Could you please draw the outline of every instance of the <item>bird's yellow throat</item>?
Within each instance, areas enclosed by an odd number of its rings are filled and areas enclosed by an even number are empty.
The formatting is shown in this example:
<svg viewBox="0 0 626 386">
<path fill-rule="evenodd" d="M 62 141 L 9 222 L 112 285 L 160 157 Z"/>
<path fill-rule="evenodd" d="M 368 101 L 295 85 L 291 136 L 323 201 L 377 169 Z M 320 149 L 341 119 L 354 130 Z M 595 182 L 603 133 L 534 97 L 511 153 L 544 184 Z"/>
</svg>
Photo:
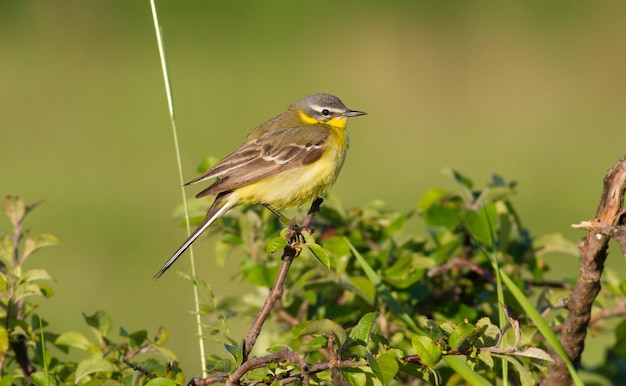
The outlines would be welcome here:
<svg viewBox="0 0 626 386">
<path fill-rule="evenodd" d="M 345 129 L 347 122 L 347 117 L 335 117 L 327 121 L 319 121 L 313 117 L 309 116 L 302 112 L 298 112 L 299 118 L 303 123 L 312 125 L 317 124 L 322 124 L 330 126 L 334 128 L 341 129 Z"/>
</svg>

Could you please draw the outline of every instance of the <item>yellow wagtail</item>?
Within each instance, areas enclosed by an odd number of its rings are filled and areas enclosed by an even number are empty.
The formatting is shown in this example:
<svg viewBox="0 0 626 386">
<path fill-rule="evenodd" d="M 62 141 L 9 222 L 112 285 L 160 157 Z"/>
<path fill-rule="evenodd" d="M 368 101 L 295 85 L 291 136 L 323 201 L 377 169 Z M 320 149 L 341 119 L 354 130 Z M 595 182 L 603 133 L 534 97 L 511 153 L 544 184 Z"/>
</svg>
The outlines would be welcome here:
<svg viewBox="0 0 626 386">
<path fill-rule="evenodd" d="M 154 277 L 159 278 L 194 241 L 217 219 L 233 207 L 242 204 L 262 204 L 280 217 L 279 209 L 303 204 L 324 194 L 335 181 L 344 161 L 349 143 L 348 135 L 346 130 L 347 118 L 362 115 L 366 113 L 348 109 L 339 98 L 329 94 L 313 94 L 291 104 L 287 111 L 258 126 L 249 133 L 240 148 L 220 161 L 204 174 L 185 185 L 216 178 L 213 184 L 196 195 L 197 198 L 212 194 L 217 195 L 204 220 L 173 254 Z"/>
</svg>

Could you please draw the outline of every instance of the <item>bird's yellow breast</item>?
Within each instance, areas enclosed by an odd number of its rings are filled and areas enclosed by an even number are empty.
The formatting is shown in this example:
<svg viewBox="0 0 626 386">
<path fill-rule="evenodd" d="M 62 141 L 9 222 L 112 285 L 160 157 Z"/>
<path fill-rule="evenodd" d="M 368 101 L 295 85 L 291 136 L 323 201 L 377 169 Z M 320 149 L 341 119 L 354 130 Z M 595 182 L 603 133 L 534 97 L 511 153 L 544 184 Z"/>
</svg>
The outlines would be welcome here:
<svg viewBox="0 0 626 386">
<path fill-rule="evenodd" d="M 344 124 L 341 128 L 327 125 L 330 132 L 330 137 L 326 143 L 326 148 L 320 158 L 314 162 L 285 171 L 273 176 L 236 189 L 233 193 L 242 204 L 253 203 L 261 203 L 268 204 L 277 209 L 300 205 L 304 204 L 316 198 L 325 194 L 335 181 L 343 164 L 349 144 L 349 140 Z"/>
</svg>

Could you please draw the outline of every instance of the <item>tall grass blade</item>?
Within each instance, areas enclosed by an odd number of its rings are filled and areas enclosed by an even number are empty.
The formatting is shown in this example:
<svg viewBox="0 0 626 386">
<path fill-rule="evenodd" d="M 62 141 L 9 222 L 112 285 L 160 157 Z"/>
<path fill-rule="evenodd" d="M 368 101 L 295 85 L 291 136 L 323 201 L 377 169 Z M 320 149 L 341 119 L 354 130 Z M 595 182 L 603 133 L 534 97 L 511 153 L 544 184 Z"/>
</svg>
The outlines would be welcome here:
<svg viewBox="0 0 626 386">
<path fill-rule="evenodd" d="M 584 386 L 584 384 L 578 375 L 572 363 L 560 343 L 558 339 L 548 324 L 523 293 L 516 285 L 512 279 L 504 272 L 500 272 L 503 282 L 514 297 L 547 341 L 563 360 L 565 361 L 573 381 L 576 386 Z"/>
<path fill-rule="evenodd" d="M 188 236 L 191 232 L 191 227 L 189 217 L 189 212 L 186 193 L 184 187 L 184 181 L 182 162 L 176 127 L 173 97 L 162 34 L 162 30 L 158 20 L 157 12 L 154 0 L 150 0 L 151 7 L 159 51 L 162 70 L 165 86 L 171 124 L 178 169 L 179 179 L 179 184 L 181 188 L 181 193 L 187 232 Z M 193 289 L 194 303 L 198 341 L 200 352 L 201 366 L 203 377 L 207 378 L 206 361 L 206 357 L 203 340 L 203 333 L 200 308 L 199 293 L 198 285 L 194 285 Z M 195 259 L 192 246 L 189 251 L 191 270 L 192 277 L 196 277 Z"/>
</svg>

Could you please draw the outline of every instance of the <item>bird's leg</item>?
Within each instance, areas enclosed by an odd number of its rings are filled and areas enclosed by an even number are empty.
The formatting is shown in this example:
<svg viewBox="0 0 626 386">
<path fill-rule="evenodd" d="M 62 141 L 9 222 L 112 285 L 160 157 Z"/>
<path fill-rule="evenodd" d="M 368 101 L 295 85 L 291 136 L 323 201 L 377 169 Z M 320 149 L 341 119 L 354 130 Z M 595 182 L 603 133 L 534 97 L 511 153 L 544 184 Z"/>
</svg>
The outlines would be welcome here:
<svg viewBox="0 0 626 386">
<path fill-rule="evenodd" d="M 276 209 L 271 206 L 270 204 L 265 203 L 261 205 L 265 206 L 270 212 L 271 212 L 281 220 L 287 219 L 286 218 L 286 217 Z"/>
<path fill-rule="evenodd" d="M 290 224 L 293 221 L 291 221 L 285 216 L 276 209 L 275 208 L 268 204 L 263 204 L 266 208 L 276 216 L 278 217 L 280 223 L 284 225 Z"/>
<path fill-rule="evenodd" d="M 306 243 L 305 239 L 301 232 L 306 231 L 312 234 L 313 230 L 298 225 L 293 221 L 289 226 L 288 230 L 286 234 L 286 239 L 294 249 L 295 248 L 302 244 Z"/>
</svg>

